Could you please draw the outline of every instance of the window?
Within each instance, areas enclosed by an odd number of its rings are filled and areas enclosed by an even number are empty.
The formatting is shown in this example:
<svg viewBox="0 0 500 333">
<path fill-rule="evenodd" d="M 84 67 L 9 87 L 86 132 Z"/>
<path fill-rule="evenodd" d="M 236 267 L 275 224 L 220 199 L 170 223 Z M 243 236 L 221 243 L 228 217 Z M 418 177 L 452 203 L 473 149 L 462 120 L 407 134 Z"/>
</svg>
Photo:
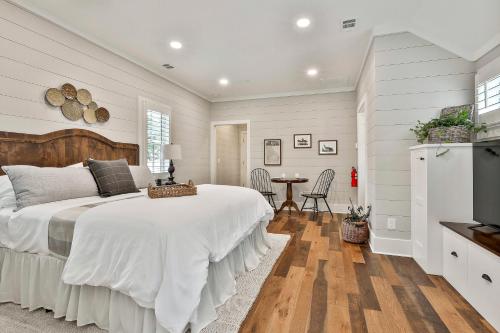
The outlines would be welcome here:
<svg viewBox="0 0 500 333">
<path fill-rule="evenodd" d="M 170 116 L 168 113 L 147 109 L 146 112 L 146 129 L 147 161 L 147 165 L 152 173 L 160 173 L 167 172 L 169 161 L 163 159 L 162 145 L 170 143 Z"/>
<path fill-rule="evenodd" d="M 489 79 L 477 85 L 476 92 L 476 99 L 478 114 L 483 114 L 495 110 L 500 109 L 500 75 Z"/>
</svg>

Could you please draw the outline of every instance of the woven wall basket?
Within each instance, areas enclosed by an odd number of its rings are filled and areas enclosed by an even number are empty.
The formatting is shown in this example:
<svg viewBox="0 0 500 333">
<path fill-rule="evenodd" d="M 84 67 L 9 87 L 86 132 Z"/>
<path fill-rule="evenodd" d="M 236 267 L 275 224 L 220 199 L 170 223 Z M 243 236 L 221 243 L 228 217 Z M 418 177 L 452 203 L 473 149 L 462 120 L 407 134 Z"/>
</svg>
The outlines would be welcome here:
<svg viewBox="0 0 500 333">
<path fill-rule="evenodd" d="M 433 128 L 429 130 L 428 142 L 431 144 L 436 143 L 466 143 L 471 142 L 471 132 L 464 126 L 453 126 L 451 127 L 443 127 Z"/>
<path fill-rule="evenodd" d="M 342 234 L 344 241 L 359 244 L 364 243 L 368 240 L 369 236 L 369 230 L 367 222 L 349 222 L 343 219 L 342 224 Z"/>
</svg>

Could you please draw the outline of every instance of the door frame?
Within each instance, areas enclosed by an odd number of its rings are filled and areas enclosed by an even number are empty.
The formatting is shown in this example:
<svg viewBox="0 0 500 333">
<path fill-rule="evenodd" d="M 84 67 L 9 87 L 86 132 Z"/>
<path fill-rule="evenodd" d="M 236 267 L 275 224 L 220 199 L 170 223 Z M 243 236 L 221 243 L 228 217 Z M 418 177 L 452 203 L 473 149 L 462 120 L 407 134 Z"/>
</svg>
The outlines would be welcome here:
<svg viewBox="0 0 500 333">
<path fill-rule="evenodd" d="M 356 123 L 357 131 L 357 135 L 356 139 L 358 175 L 359 184 L 362 184 L 364 188 L 361 190 L 358 186 L 358 205 L 362 205 L 366 207 L 368 203 L 368 139 L 366 105 L 366 96 L 363 96 L 358 106 L 357 111 L 357 118 Z M 364 142 L 362 142 L 363 147 L 360 147 L 360 137 L 364 139 Z M 361 196 L 363 196 L 364 202 L 360 202 Z M 361 164 L 363 159 L 364 161 L 364 165 Z M 362 153 L 365 156 L 361 156 Z"/>
<path fill-rule="evenodd" d="M 212 184 L 215 184 L 216 180 L 217 161 L 216 140 L 216 126 L 225 125 L 246 125 L 247 130 L 247 173 L 246 178 L 248 187 L 250 184 L 249 180 L 250 178 L 250 168 L 251 154 L 250 150 L 251 134 L 250 120 L 228 120 L 226 121 L 212 121 L 210 124 L 210 130 L 211 134 L 210 141 L 210 180 Z"/>
</svg>

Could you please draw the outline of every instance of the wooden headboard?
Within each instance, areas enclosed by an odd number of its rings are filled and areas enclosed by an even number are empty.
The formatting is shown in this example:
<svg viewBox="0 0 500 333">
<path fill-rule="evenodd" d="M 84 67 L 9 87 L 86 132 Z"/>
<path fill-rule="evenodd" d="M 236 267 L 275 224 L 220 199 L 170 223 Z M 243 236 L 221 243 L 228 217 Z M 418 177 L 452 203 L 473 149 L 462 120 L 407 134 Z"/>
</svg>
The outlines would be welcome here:
<svg viewBox="0 0 500 333">
<path fill-rule="evenodd" d="M 26 165 L 33 165 L 43 167 L 62 167 L 85 161 L 89 158 L 104 160 L 126 158 L 130 165 L 139 165 L 139 147 L 137 144 L 121 143 L 114 142 L 94 132 L 82 129 L 67 129 L 40 135 L 6 132 L 0 131 L 0 166 L 21 164 Z M 4 173 L 0 168 L 0 175 Z"/>
</svg>

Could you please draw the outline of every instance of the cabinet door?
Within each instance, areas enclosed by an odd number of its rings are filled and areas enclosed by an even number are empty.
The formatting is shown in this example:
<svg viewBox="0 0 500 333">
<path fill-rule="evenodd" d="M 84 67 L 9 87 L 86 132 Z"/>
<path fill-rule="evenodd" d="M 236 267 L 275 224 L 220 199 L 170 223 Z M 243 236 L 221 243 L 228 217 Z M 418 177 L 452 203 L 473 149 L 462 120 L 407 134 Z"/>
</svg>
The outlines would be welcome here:
<svg viewBox="0 0 500 333">
<path fill-rule="evenodd" d="M 464 239 L 448 229 L 444 227 L 443 234 L 443 276 L 458 292 L 463 294 L 465 291 L 467 279 L 467 269 L 466 269 L 468 261 L 468 242 Z"/>
<path fill-rule="evenodd" d="M 427 171 L 426 150 L 416 150 L 411 153 L 412 178 L 411 182 L 412 186 L 411 193 L 412 191 L 412 217 L 411 221 L 412 225 L 412 233 L 413 255 L 415 260 L 426 270 L 427 262 L 426 263 L 427 251 L 427 180 Z"/>
<path fill-rule="evenodd" d="M 466 298 L 478 311 L 487 320 L 498 330 L 500 330 L 500 258 L 474 244 L 469 244 L 468 250 L 469 254 L 468 273 Z"/>
</svg>

